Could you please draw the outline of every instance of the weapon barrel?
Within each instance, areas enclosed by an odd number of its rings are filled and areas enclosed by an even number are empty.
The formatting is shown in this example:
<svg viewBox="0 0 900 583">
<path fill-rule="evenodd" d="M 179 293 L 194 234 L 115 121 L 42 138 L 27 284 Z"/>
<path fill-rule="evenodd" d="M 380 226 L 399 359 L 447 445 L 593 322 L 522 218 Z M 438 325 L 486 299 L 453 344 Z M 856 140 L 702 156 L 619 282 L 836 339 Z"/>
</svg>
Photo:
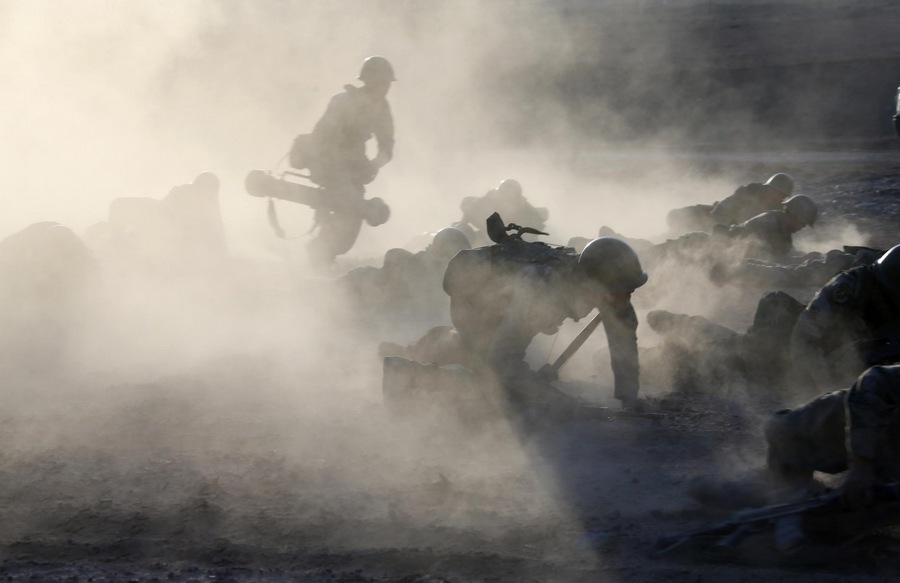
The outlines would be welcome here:
<svg viewBox="0 0 900 583">
<path fill-rule="evenodd" d="M 328 205 L 328 199 L 320 188 L 296 183 L 276 178 L 264 172 L 257 170 L 252 170 L 245 179 L 245 187 L 248 193 L 254 196 L 275 198 L 306 205 L 315 209 L 324 208 Z"/>
</svg>

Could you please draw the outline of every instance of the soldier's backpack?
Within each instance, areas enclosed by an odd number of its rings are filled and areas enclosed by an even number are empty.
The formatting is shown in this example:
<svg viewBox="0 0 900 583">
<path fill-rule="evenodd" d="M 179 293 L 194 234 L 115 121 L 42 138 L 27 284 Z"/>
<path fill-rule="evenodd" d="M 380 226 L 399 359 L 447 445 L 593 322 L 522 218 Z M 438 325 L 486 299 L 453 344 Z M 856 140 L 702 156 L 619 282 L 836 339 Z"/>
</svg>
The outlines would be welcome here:
<svg viewBox="0 0 900 583">
<path fill-rule="evenodd" d="M 291 167 L 302 170 L 309 168 L 314 154 L 314 148 L 312 134 L 299 134 L 294 140 L 288 156 L 288 160 Z"/>
</svg>

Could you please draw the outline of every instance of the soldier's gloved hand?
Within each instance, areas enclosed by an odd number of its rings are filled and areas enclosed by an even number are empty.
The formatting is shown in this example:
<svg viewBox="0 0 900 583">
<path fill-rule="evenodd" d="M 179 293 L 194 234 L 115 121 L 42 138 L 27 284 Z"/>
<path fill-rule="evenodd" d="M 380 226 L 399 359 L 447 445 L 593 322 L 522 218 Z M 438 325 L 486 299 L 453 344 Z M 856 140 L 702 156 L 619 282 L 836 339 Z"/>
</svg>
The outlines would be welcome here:
<svg viewBox="0 0 900 583">
<path fill-rule="evenodd" d="M 558 380 L 558 372 L 549 364 L 547 364 L 537 371 L 537 375 L 543 380 L 547 382 L 554 382 Z"/>
<path fill-rule="evenodd" d="M 877 478 L 873 461 L 854 457 L 851 461 L 851 466 L 841 487 L 841 491 L 845 501 L 850 508 L 854 509 L 863 508 L 872 504 L 873 498 L 873 491 Z"/>
</svg>

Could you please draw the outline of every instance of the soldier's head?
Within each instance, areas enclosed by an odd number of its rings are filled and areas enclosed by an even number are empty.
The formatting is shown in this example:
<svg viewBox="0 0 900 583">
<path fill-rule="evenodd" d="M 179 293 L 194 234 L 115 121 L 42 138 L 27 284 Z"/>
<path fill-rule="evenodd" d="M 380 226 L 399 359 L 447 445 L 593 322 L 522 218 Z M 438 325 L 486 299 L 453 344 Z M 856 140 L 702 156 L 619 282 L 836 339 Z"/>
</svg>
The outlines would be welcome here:
<svg viewBox="0 0 900 583">
<path fill-rule="evenodd" d="M 396 81 L 393 68 L 389 61 L 384 57 L 375 55 L 365 59 L 357 79 L 363 82 L 368 90 L 381 96 L 386 95 L 392 82 Z"/>
<path fill-rule="evenodd" d="M 608 295 L 614 298 L 627 299 L 633 291 L 646 283 L 649 277 L 643 270 L 637 255 L 631 247 L 623 241 L 610 237 L 602 237 L 589 242 L 580 254 L 578 263 L 584 275 L 592 282 L 599 284 Z"/>
<path fill-rule="evenodd" d="M 217 193 L 219 189 L 219 180 L 217 176 L 211 172 L 206 171 L 198 175 L 191 184 L 194 188 L 199 189 L 205 192 L 213 193 Z"/>
<path fill-rule="evenodd" d="M 496 194 L 502 198 L 513 199 L 521 198 L 523 194 L 523 190 L 521 184 L 515 179 L 508 178 L 501 181 L 495 190 Z"/>
<path fill-rule="evenodd" d="M 776 173 L 769 178 L 765 184 L 778 191 L 782 195 L 781 198 L 783 199 L 790 196 L 793 192 L 794 186 L 794 182 L 791 176 L 785 173 Z"/>
<path fill-rule="evenodd" d="M 817 206 L 813 200 L 805 195 L 799 194 L 791 197 L 782 203 L 783 211 L 792 219 L 792 223 L 795 232 L 807 226 L 812 227 L 816 220 L 818 212 Z"/>
<path fill-rule="evenodd" d="M 448 263 L 460 250 L 471 249 L 470 241 L 463 231 L 457 228 L 451 227 L 447 227 L 442 229 L 435 233 L 432 241 L 427 250 L 431 258 L 436 261 L 442 263 Z"/>
<path fill-rule="evenodd" d="M 881 285 L 895 296 L 900 296 L 900 245 L 896 245 L 884 253 L 875 263 L 873 267 L 876 278 Z"/>
</svg>

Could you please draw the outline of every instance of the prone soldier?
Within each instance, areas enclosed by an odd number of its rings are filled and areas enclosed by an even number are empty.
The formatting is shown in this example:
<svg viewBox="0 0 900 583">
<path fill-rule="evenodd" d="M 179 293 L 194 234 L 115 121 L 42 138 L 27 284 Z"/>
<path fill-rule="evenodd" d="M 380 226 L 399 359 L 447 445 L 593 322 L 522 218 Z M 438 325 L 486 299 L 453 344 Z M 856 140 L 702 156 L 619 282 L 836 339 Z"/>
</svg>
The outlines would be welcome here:
<svg viewBox="0 0 900 583">
<path fill-rule="evenodd" d="M 111 261 L 121 267 L 152 271 L 193 273 L 198 270 L 223 265 L 228 258 L 228 248 L 218 199 L 219 179 L 212 172 L 202 172 L 190 183 L 175 186 L 160 200 L 147 197 L 123 197 L 115 199 L 110 203 L 108 220 L 91 227 L 85 235 L 86 242 L 102 259 Z"/>
<path fill-rule="evenodd" d="M 793 193 L 794 183 L 790 175 L 783 173 L 773 174 L 765 183 L 751 183 L 738 187 L 733 194 L 722 200 L 709 205 L 701 204 L 671 210 L 666 217 L 671 232 L 711 231 L 716 224 L 728 227 L 742 223 L 761 213 L 771 210 L 777 210 L 783 201 Z"/>
<path fill-rule="evenodd" d="M 547 208 L 532 206 L 523 194 L 522 185 L 516 180 L 508 178 L 503 180 L 494 188 L 481 197 L 466 196 L 460 204 L 463 215 L 461 219 L 452 225 L 465 233 L 474 246 L 490 245 L 491 241 L 484 230 L 479 228 L 492 213 L 496 212 L 510 222 L 521 225 L 527 225 L 541 231 L 543 230 L 549 214 Z"/>
<path fill-rule="evenodd" d="M 664 310 L 654 310 L 648 313 L 647 322 L 663 339 L 661 346 L 643 351 L 641 356 L 651 370 L 664 371 L 670 376 L 663 382 L 671 382 L 678 391 L 719 391 L 725 386 L 736 384 L 745 385 L 749 383 L 769 391 L 782 386 L 790 370 L 789 347 L 792 329 L 804 306 L 785 292 L 768 292 L 759 300 L 751 327 L 743 334 L 712 322 L 703 317 L 672 313 Z"/>
<path fill-rule="evenodd" d="M 747 260 L 732 270 L 723 269 L 717 282 L 722 284 L 730 282 L 764 288 L 805 287 L 819 288 L 824 285 L 833 277 L 844 271 L 861 266 L 872 265 L 885 251 L 861 246 L 844 246 L 843 249 L 833 249 L 822 255 L 818 255 L 798 264 L 782 264 L 769 261 L 755 260 Z"/>
<path fill-rule="evenodd" d="M 388 320 L 400 322 L 405 325 L 435 324 L 445 319 L 448 306 L 447 297 L 442 288 L 442 279 L 448 263 L 459 251 L 472 248 L 465 234 L 457 228 L 447 227 L 436 232 L 427 248 L 415 254 L 400 248 L 391 249 L 385 255 L 382 267 L 362 267 L 354 269 L 338 279 L 339 285 L 349 293 L 352 302 L 370 320 L 375 319 L 382 323 Z"/>
<path fill-rule="evenodd" d="M 712 233 L 692 232 L 648 248 L 641 253 L 642 259 L 649 267 L 670 259 L 686 263 L 706 263 L 710 269 L 721 269 L 720 265 L 728 265 L 748 259 L 755 259 L 784 262 L 796 261 L 792 235 L 807 226 L 812 227 L 815 223 L 818 212 L 815 202 L 805 195 L 796 195 L 783 202 L 779 210 L 769 210 L 739 224 L 729 227 L 717 226 Z"/>
</svg>

